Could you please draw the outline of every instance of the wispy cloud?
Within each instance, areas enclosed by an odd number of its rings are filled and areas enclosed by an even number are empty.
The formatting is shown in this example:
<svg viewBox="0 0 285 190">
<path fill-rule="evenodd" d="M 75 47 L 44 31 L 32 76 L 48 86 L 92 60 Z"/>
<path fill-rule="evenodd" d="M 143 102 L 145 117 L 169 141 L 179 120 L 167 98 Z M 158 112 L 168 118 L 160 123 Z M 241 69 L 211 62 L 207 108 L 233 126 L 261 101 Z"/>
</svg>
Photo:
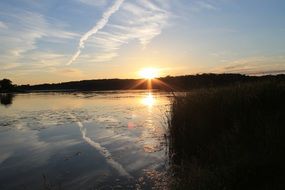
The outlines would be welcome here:
<svg viewBox="0 0 285 190">
<path fill-rule="evenodd" d="M 60 69 L 56 70 L 57 74 L 67 77 L 77 78 L 81 78 L 85 75 L 84 74 L 81 70 L 73 68 L 62 68 L 64 69 Z"/>
<path fill-rule="evenodd" d="M 7 27 L 7 26 L 4 22 L 0 21 L 0 29 L 6 29 Z"/>
<path fill-rule="evenodd" d="M 1 56 L 2 59 L 6 60 L 6 64 L 5 62 L 0 62 L 1 68 L 0 66 L 0 71 L 8 72 L 9 71 L 16 71 L 35 72 L 39 72 L 51 70 L 51 69 L 56 67 L 60 67 L 64 61 L 66 61 L 67 58 L 65 54 L 56 53 L 52 52 L 37 51 L 33 51 L 29 53 L 28 54 L 28 55 L 21 57 L 21 59 L 16 58 L 12 56 Z"/>
<path fill-rule="evenodd" d="M 285 57 L 283 56 L 260 56 L 256 57 L 249 57 L 241 59 L 236 60 L 229 63 L 230 64 L 215 69 L 214 72 L 238 73 L 241 73 L 254 75 L 267 74 L 284 73 L 285 69 Z"/>
<path fill-rule="evenodd" d="M 79 2 L 87 5 L 96 6 L 101 6 L 106 4 L 108 2 L 105 0 L 76 0 Z"/>
<path fill-rule="evenodd" d="M 103 31 L 98 31 L 95 36 L 93 36 L 89 39 L 85 54 L 81 57 L 81 61 L 88 62 L 105 62 L 110 61 L 119 55 L 118 51 L 119 51 L 122 46 L 127 44 L 133 41 L 138 41 L 144 49 L 152 40 L 152 39 L 161 34 L 163 28 L 168 25 L 168 20 L 171 15 L 169 11 L 162 8 L 163 7 L 167 8 L 168 1 L 153 1 L 137 0 L 131 2 L 129 1 L 124 3 L 114 19 L 106 25 Z"/>
<path fill-rule="evenodd" d="M 172 1 L 171 4 L 172 8 L 180 11 L 176 11 L 176 15 L 175 16 L 180 19 L 179 20 L 187 22 L 201 13 L 203 14 L 209 12 L 215 12 L 219 11 L 222 3 L 222 1 L 228 1 L 226 0 L 189 0 L 187 1 Z"/>
<path fill-rule="evenodd" d="M 101 29 L 108 23 L 110 17 L 117 11 L 118 11 L 121 5 L 124 1 L 125 0 L 116 0 L 114 4 L 104 12 L 102 17 L 93 28 L 83 35 L 80 39 L 77 52 L 75 53 L 71 59 L 67 64 L 68 65 L 72 64 L 78 57 L 80 55 L 81 51 L 81 49 L 83 49 L 85 45 L 85 43 L 91 36 L 95 34 Z"/>
<path fill-rule="evenodd" d="M 196 6 L 193 6 L 197 9 L 196 10 L 208 9 L 209 10 L 217 10 L 217 7 L 210 3 L 205 1 L 197 1 L 196 4 Z"/>
<path fill-rule="evenodd" d="M 52 21 L 48 20 L 41 14 L 33 12 L 27 11 L 18 11 L 18 13 L 3 12 L 2 15 L 4 15 L 8 23 L 3 23 L 3 27 L 0 31 L 0 40 L 2 45 L 0 47 L 0 70 L 5 70 L 9 69 L 26 67 L 30 67 L 30 69 L 34 69 L 34 64 L 38 65 L 41 64 L 43 68 L 52 64 L 58 64 L 61 60 L 61 64 L 67 61 L 63 57 L 67 55 L 57 53 L 47 50 L 44 51 L 39 49 L 39 43 L 42 39 L 46 42 L 58 43 L 56 42 L 61 40 L 65 41 L 79 36 L 75 33 L 64 30 L 64 26 L 60 24 L 54 19 Z M 6 66 L 8 62 L 11 66 Z"/>
</svg>

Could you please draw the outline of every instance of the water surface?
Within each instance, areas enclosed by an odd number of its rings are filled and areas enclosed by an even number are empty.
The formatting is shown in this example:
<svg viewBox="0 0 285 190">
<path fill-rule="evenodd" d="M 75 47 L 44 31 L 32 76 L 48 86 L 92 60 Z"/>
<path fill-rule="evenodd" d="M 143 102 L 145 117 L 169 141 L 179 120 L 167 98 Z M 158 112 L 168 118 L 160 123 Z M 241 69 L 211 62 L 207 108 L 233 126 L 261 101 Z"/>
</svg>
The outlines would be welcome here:
<svg viewBox="0 0 285 190">
<path fill-rule="evenodd" d="M 0 116 L 0 189 L 40 189 L 47 188 L 77 189 L 142 188 L 161 187 L 165 182 L 163 178 L 166 166 L 165 131 L 165 115 L 169 105 L 169 94 L 160 92 L 138 91 L 110 91 L 108 92 L 71 93 L 35 93 L 12 95 L 1 95 Z"/>
</svg>

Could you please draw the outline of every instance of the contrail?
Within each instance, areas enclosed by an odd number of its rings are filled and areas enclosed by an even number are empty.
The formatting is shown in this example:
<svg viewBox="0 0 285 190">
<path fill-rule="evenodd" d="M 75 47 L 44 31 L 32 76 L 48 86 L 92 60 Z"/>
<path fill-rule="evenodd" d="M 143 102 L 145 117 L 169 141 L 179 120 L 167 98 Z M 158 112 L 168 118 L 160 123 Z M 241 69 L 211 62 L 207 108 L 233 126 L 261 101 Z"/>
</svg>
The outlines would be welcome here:
<svg viewBox="0 0 285 190">
<path fill-rule="evenodd" d="M 124 1 L 125 0 L 116 0 L 115 3 L 104 12 L 102 17 L 93 28 L 83 35 L 80 39 L 78 46 L 77 51 L 66 65 L 69 65 L 73 63 L 79 56 L 81 52 L 85 45 L 85 43 L 89 38 L 90 37 L 95 34 L 101 29 L 108 23 L 110 17 L 117 11 L 118 11 L 121 5 Z"/>
</svg>

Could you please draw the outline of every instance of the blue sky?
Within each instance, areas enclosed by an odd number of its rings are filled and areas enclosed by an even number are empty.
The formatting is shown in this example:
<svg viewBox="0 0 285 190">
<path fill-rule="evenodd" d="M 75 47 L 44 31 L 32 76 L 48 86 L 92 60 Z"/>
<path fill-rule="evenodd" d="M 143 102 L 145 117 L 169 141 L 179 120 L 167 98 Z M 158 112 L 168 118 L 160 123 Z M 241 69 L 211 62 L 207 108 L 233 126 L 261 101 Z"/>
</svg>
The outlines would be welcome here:
<svg viewBox="0 0 285 190">
<path fill-rule="evenodd" d="M 138 78 L 139 70 L 146 67 L 157 67 L 161 76 L 215 72 L 236 72 L 250 74 L 285 73 L 285 0 L 279 0 L 65 0 L 1 0 L 0 5 L 0 78 L 10 78 L 13 82 L 18 84 L 52 82 L 58 82 L 74 80 L 104 78 Z"/>
</svg>

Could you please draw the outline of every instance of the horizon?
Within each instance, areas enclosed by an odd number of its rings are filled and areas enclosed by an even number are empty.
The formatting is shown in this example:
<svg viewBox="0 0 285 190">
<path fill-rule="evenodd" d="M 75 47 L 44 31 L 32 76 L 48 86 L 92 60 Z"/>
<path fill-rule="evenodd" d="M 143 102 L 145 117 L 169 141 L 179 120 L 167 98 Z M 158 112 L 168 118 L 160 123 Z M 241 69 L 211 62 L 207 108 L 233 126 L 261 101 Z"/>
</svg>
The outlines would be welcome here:
<svg viewBox="0 0 285 190">
<path fill-rule="evenodd" d="M 281 70 L 279 71 L 274 71 L 257 73 L 241 73 L 227 72 L 229 73 L 223 72 L 225 73 L 204 72 L 189 74 L 172 75 L 168 75 L 160 76 L 153 78 L 156 79 L 170 77 L 175 77 L 190 76 L 194 76 L 206 74 L 211 74 L 220 75 L 227 74 L 231 75 L 232 74 L 249 76 L 250 77 L 270 76 L 285 75 L 285 71 Z M 49 82 L 31 83 L 32 84 L 27 83 L 19 84 L 13 83 L 15 82 L 11 80 L 11 82 L 15 85 L 34 85 L 51 84 L 55 84 L 73 82 L 83 81 L 96 80 L 115 80 L 113 79 L 122 80 L 147 80 L 147 79 L 138 75 L 137 77 L 131 78 L 121 78 L 117 77 L 103 78 L 91 78 L 72 80 L 61 81 Z M 6 79 L 10 80 L 9 78 L 5 78 L 5 77 L 1 79 Z"/>
<path fill-rule="evenodd" d="M 154 0 L 150 1 L 138 0 L 133 1 L 127 0 L 73 0 L 66 2 L 53 0 L 46 2 L 39 2 L 32 0 L 5 0 L 0 2 L 0 37 L 2 44 L 0 52 L 0 68 L 1 78 L 8 78 L 16 84 L 30 84 L 57 83 L 82 80 L 92 80 L 112 78 L 125 79 L 139 79 L 142 71 L 148 68 L 157 69 L 156 73 L 150 74 L 159 77 L 170 76 L 193 75 L 200 73 L 237 73 L 249 75 L 260 75 L 284 73 L 285 69 L 285 35 L 285 14 L 284 10 L 285 2 L 281 0 L 266 1 L 208 0 L 181 0 L 177 1 L 163 0 Z"/>
<path fill-rule="evenodd" d="M 13 85 L 19 86 L 23 86 L 28 85 L 33 86 L 49 84 L 58 84 L 74 82 L 91 81 L 110 80 L 132 80 L 147 81 L 149 80 L 155 83 L 161 79 L 163 79 L 169 77 L 173 78 L 186 77 L 198 76 L 205 75 L 237 75 L 249 77 L 257 77 L 276 76 L 285 75 L 285 73 L 281 72 L 276 73 L 272 72 L 274 73 L 267 73 L 253 74 L 233 73 L 200 73 L 192 74 L 176 75 L 172 75 L 160 76 L 152 78 L 141 77 L 133 78 L 94 78 L 84 79 L 72 80 L 57 82 L 50 82 L 52 83 L 47 82 L 30 84 L 26 83 L 27 84 L 17 84 L 12 81 L 11 81 Z M 10 80 L 11 79 L 5 78 L 2 79 L 6 79 Z"/>
</svg>

